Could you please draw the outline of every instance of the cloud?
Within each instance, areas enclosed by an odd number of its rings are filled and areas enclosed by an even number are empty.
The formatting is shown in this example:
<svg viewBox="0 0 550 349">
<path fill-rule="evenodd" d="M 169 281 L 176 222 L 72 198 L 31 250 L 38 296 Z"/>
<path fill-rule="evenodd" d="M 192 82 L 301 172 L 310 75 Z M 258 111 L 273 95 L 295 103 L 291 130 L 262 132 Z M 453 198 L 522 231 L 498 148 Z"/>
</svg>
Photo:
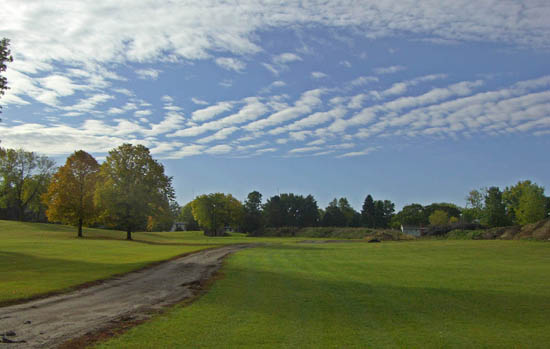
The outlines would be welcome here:
<svg viewBox="0 0 550 349">
<path fill-rule="evenodd" d="M 256 131 L 261 130 L 267 127 L 276 125 L 289 120 L 294 119 L 306 113 L 310 112 L 313 108 L 321 103 L 320 95 L 321 96 L 325 90 L 319 89 L 315 89 L 304 92 L 300 98 L 295 104 L 294 106 L 286 108 L 268 116 L 267 118 L 252 122 L 244 127 L 246 129 L 250 131 Z"/>
<path fill-rule="evenodd" d="M 134 112 L 134 116 L 139 117 L 147 116 L 152 114 L 152 111 L 150 110 L 139 110 Z"/>
<path fill-rule="evenodd" d="M 341 65 L 347 68 L 351 68 L 352 66 L 352 65 L 349 61 L 345 60 L 343 60 L 339 62 L 339 65 Z"/>
<path fill-rule="evenodd" d="M 297 61 L 302 61 L 301 57 L 293 53 L 287 53 L 289 52 L 285 53 L 284 53 L 274 56 L 272 60 L 275 64 L 282 65 Z"/>
<path fill-rule="evenodd" d="M 98 105 L 104 103 L 109 100 L 114 99 L 112 95 L 101 93 L 99 94 L 95 94 L 90 97 L 78 100 L 79 102 L 71 106 L 64 107 L 63 109 L 69 111 L 74 111 L 89 112 L 93 110 Z"/>
<path fill-rule="evenodd" d="M 135 71 L 139 79 L 143 79 L 145 80 L 149 79 L 152 80 L 156 80 L 161 72 L 163 72 L 159 70 L 150 68 L 152 69 L 140 69 Z"/>
<path fill-rule="evenodd" d="M 223 144 L 225 145 L 217 145 L 210 148 L 204 151 L 206 153 L 214 155 L 226 154 L 232 151 L 233 148 L 229 145 Z"/>
<path fill-rule="evenodd" d="M 263 68 L 264 67 L 272 73 L 273 75 L 278 76 L 279 74 L 279 70 L 272 65 L 268 63 L 262 63 Z"/>
<path fill-rule="evenodd" d="M 208 105 L 209 103 L 203 100 L 193 97 L 191 99 L 194 104 L 201 105 Z"/>
<path fill-rule="evenodd" d="M 211 119 L 220 114 L 227 111 L 232 109 L 234 103 L 228 102 L 220 102 L 218 104 L 194 111 L 192 114 L 192 121 L 205 121 Z"/>
<path fill-rule="evenodd" d="M 293 154 L 300 153 L 311 152 L 319 150 L 323 149 L 322 148 L 318 146 L 311 146 L 309 147 L 305 147 L 297 148 L 289 150 L 289 152 L 287 153 Z"/>
<path fill-rule="evenodd" d="M 339 158 L 354 157 L 367 155 L 371 153 L 380 149 L 380 147 L 376 146 L 372 146 L 374 147 L 368 147 L 361 151 L 350 152 L 337 156 Z"/>
<path fill-rule="evenodd" d="M 393 66 L 376 68 L 374 70 L 375 74 L 380 75 L 387 74 L 391 74 L 407 69 L 403 66 L 397 65 Z"/>
<path fill-rule="evenodd" d="M 165 95 L 161 97 L 161 101 L 165 102 L 166 103 L 172 103 L 174 100 L 171 96 Z"/>
<path fill-rule="evenodd" d="M 214 121 L 207 122 L 200 125 L 190 127 L 185 129 L 179 130 L 170 135 L 170 137 L 194 137 L 209 131 L 219 130 L 226 127 L 237 125 L 254 120 L 266 113 L 269 109 L 256 97 L 252 97 L 242 100 L 245 104 L 238 112 Z"/>
<path fill-rule="evenodd" d="M 317 72 L 312 72 L 311 74 L 312 78 L 316 79 L 320 79 L 328 77 L 328 75 L 322 72 L 321 72 L 315 71 Z"/>
<path fill-rule="evenodd" d="M 220 57 L 215 59 L 215 63 L 219 66 L 227 70 L 232 70 L 237 72 L 241 72 L 246 66 L 246 64 L 240 60 L 233 58 L 224 57 Z"/>
<path fill-rule="evenodd" d="M 362 86 L 372 82 L 377 82 L 380 80 L 376 77 L 370 76 L 361 76 L 355 79 L 350 82 L 350 85 L 355 86 Z"/>
<path fill-rule="evenodd" d="M 227 127 L 229 128 L 224 128 L 212 135 L 201 139 L 196 142 L 201 143 L 209 143 L 213 141 L 222 140 L 226 139 L 228 137 L 239 129 L 238 127 Z"/>
<path fill-rule="evenodd" d="M 347 110 L 342 107 L 337 107 L 327 111 L 314 113 L 306 117 L 292 123 L 288 125 L 276 128 L 269 131 L 270 134 L 276 135 L 291 131 L 295 131 L 300 130 L 322 124 L 336 119 L 341 118 L 346 114 Z"/>
</svg>

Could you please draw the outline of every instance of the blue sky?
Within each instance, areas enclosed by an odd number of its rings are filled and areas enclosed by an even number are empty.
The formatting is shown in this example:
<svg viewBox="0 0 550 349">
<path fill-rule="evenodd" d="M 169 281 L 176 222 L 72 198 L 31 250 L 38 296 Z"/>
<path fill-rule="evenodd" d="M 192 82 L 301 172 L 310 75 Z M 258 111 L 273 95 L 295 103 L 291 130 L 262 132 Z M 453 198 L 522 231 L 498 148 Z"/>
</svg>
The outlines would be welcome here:
<svg viewBox="0 0 550 349">
<path fill-rule="evenodd" d="M 322 208 L 334 197 L 346 196 L 358 210 L 367 194 L 394 201 L 399 208 L 408 203 L 454 202 L 462 206 L 469 190 L 490 185 L 506 186 L 528 178 L 546 187 L 550 184 L 550 63 L 550 4 L 545 1 L 311 1 L 307 2 L 207 1 L 134 1 L 52 2 L 7 0 L 0 15 L 0 37 L 9 37 L 14 58 L 6 73 L 11 89 L 0 99 L 3 109 L 0 138 L 4 147 L 20 147 L 52 156 L 61 162 L 74 150 L 83 149 L 103 160 L 109 150 L 125 142 L 145 144 L 173 178 L 179 203 L 186 203 L 195 195 L 216 191 L 229 192 L 243 200 L 251 190 L 260 190 L 265 198 L 283 191 L 314 195 Z"/>
</svg>

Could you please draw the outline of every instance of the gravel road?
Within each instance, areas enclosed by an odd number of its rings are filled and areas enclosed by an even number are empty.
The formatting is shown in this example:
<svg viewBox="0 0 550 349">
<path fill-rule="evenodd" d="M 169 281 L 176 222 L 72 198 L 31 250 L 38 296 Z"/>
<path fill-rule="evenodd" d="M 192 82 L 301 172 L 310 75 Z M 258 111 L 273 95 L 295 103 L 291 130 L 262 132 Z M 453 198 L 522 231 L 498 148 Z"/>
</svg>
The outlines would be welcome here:
<svg viewBox="0 0 550 349">
<path fill-rule="evenodd" d="M 155 311 L 193 296 L 194 290 L 199 283 L 208 279 L 220 268 L 223 258 L 229 254 L 247 246 L 245 245 L 228 245 L 220 248 L 205 250 L 160 264 L 140 271 L 130 273 L 115 279 L 110 279 L 98 285 L 72 292 L 17 305 L 0 308 L 0 348 L 54 348 L 67 341 L 108 327 L 109 323 L 118 323 L 122 321 L 146 319 Z M 8 341 L 25 341 L 18 343 L 1 343 Z"/>
</svg>

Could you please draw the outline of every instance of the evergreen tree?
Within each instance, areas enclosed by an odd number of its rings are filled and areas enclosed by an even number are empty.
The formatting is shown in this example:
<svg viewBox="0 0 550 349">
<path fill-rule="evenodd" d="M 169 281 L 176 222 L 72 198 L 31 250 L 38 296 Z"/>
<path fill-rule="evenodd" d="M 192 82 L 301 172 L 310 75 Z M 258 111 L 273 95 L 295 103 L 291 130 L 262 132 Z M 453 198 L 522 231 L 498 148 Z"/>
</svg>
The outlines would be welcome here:
<svg viewBox="0 0 550 349">
<path fill-rule="evenodd" d="M 369 193 L 365 199 L 363 204 L 361 213 L 363 225 L 370 228 L 373 228 L 375 224 L 375 207 L 373 198 Z"/>
</svg>

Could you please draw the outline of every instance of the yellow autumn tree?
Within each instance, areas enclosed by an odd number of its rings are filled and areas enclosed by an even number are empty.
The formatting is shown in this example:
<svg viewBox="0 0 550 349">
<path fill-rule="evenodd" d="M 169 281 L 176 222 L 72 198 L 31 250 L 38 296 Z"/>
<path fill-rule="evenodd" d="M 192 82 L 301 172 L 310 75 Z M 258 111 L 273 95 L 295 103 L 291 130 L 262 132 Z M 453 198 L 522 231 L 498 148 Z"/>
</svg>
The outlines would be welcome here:
<svg viewBox="0 0 550 349">
<path fill-rule="evenodd" d="M 73 225 L 78 226 L 78 237 L 82 237 L 82 227 L 94 222 L 97 218 L 98 214 L 97 210 L 94 204 L 94 194 L 99 172 L 99 165 L 93 156 L 84 151 L 80 150 L 75 152 L 68 157 L 64 166 L 60 167 L 53 177 L 47 191 L 42 197 L 43 202 L 47 205 L 46 215 L 49 221 Z"/>
</svg>

